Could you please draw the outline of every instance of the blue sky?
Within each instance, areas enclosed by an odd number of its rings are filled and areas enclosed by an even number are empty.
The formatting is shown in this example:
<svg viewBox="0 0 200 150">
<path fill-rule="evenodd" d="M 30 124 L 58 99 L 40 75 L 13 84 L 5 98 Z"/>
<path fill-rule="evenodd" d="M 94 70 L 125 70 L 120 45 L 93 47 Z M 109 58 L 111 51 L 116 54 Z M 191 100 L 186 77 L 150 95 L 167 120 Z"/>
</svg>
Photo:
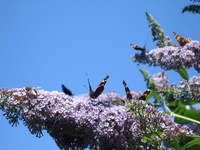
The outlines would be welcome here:
<svg viewBox="0 0 200 150">
<path fill-rule="evenodd" d="M 119 92 L 123 96 L 125 95 L 122 80 L 126 81 L 132 91 L 146 91 L 146 85 L 139 71 L 140 68 L 145 69 L 154 74 L 163 69 L 144 66 L 131 63 L 131 57 L 135 52 L 129 45 L 132 43 L 143 46 L 148 35 L 147 49 L 150 50 L 156 48 L 156 43 L 152 41 L 151 31 L 146 20 L 145 12 L 152 14 L 155 19 L 160 23 L 166 34 L 172 38 L 175 44 L 177 43 L 173 36 L 172 32 L 176 32 L 184 37 L 190 37 L 195 40 L 200 40 L 200 33 L 199 26 L 200 22 L 199 15 L 190 13 L 181 13 L 183 7 L 193 3 L 188 0 L 169 0 L 165 1 L 155 0 L 146 0 L 140 1 L 128 0 L 124 1 L 120 0 L 72 0 L 17 0 L 0 0 L 0 56 L 1 76 L 0 87 L 9 88 L 19 88 L 29 86 L 38 86 L 45 90 L 51 91 L 56 90 L 61 92 L 61 84 L 65 84 L 75 95 L 88 93 L 88 89 L 83 86 L 87 84 L 86 71 L 89 75 L 90 81 L 94 90 L 106 75 L 110 75 L 104 92 L 113 91 Z M 0 127 L 1 138 L 0 143 L 2 149 L 11 150 L 15 149 L 26 150 L 46 150 L 59 150 L 52 138 L 44 132 L 44 137 L 39 139 L 29 133 L 28 129 L 23 126 L 22 122 L 16 127 L 11 127 L 6 119 L 2 115 L 0 111 Z M 171 83 L 178 83 L 181 79 L 178 74 L 172 71 L 167 71 Z M 190 77 L 199 74 L 193 69 L 189 70 Z"/>
</svg>

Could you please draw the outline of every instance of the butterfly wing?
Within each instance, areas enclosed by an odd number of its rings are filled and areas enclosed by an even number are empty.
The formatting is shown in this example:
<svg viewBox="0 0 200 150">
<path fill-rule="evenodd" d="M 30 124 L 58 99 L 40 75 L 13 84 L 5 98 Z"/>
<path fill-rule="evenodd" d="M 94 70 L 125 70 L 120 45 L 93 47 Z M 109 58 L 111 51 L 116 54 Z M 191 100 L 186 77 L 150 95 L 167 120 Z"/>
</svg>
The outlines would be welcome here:
<svg viewBox="0 0 200 150">
<path fill-rule="evenodd" d="M 62 84 L 62 89 L 65 94 L 71 96 L 74 94 L 67 88 Z"/>
<path fill-rule="evenodd" d="M 188 43 L 192 41 L 191 40 L 190 38 L 186 39 L 174 32 L 173 31 L 174 36 L 180 45 L 181 46 L 183 46 Z"/>
<path fill-rule="evenodd" d="M 103 90 L 104 92 L 104 87 L 107 82 L 107 79 L 109 78 L 109 74 L 108 76 L 107 75 L 99 85 L 95 91 L 93 95 L 94 96 L 90 98 L 97 98 L 101 93 L 102 95 Z"/>
<path fill-rule="evenodd" d="M 90 93 L 89 94 L 90 98 L 94 98 L 94 90 L 93 92 L 89 79 L 90 78 L 87 78 L 89 87 L 90 92 L 89 90 Z M 88 77 L 88 75 L 86 76 Z"/>
<path fill-rule="evenodd" d="M 139 100 L 146 100 L 146 97 L 150 94 L 150 90 L 149 89 L 145 91 L 139 98 Z"/>
<path fill-rule="evenodd" d="M 126 95 L 128 100 L 131 100 L 132 99 L 132 95 L 129 89 L 129 88 L 124 80 L 123 79 L 123 84 L 125 89 Z"/>
<path fill-rule="evenodd" d="M 145 91 L 139 98 L 139 100 L 146 100 L 146 97 L 150 94 L 152 89 L 154 89 L 154 86 L 150 88 Z"/>
</svg>

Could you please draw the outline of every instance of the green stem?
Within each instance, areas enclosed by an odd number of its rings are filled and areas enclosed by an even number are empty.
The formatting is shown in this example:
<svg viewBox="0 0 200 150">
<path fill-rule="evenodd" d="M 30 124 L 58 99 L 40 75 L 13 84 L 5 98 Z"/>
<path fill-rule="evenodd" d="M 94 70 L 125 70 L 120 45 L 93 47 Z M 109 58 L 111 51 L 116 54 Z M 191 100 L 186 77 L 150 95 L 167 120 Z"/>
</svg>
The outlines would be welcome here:
<svg viewBox="0 0 200 150">
<path fill-rule="evenodd" d="M 163 101 L 164 105 L 165 108 L 169 111 L 171 116 L 173 116 L 181 118 L 195 123 L 200 124 L 200 121 L 195 120 L 181 115 L 175 113 L 170 110 L 167 106 L 165 102 L 166 101 Z"/>
<path fill-rule="evenodd" d="M 181 115 L 176 114 L 172 112 L 170 112 L 170 115 L 184 119 L 188 120 L 195 123 L 200 124 L 200 121 L 195 120 Z"/>
</svg>

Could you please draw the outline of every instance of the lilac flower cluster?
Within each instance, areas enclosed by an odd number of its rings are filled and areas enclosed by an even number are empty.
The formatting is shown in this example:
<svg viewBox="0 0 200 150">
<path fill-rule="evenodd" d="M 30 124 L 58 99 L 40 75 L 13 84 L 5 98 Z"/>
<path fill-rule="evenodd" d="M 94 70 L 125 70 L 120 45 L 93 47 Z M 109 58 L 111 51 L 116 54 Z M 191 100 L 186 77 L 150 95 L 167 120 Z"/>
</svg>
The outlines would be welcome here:
<svg viewBox="0 0 200 150">
<path fill-rule="evenodd" d="M 159 66 L 164 69 L 167 70 L 172 69 L 177 71 L 178 69 L 185 68 L 189 68 L 194 67 L 199 73 L 200 71 L 200 42 L 198 41 L 191 41 L 191 42 L 182 47 L 183 46 L 176 46 L 178 47 L 172 46 L 166 46 L 162 48 L 158 48 L 147 52 L 136 53 L 136 54 L 132 56 L 133 62 L 137 62 L 145 64 L 149 64 L 151 66 Z"/>
<path fill-rule="evenodd" d="M 188 81 L 184 81 L 180 82 L 180 85 L 170 85 L 166 74 L 162 72 L 160 72 L 152 76 L 152 79 L 155 84 L 156 89 L 158 89 L 158 92 L 168 92 L 172 93 L 174 100 L 177 99 L 181 100 L 188 103 L 192 103 L 193 101 L 200 102 L 200 94 L 199 96 L 200 90 L 200 77 L 194 76 L 190 79 Z"/>
<path fill-rule="evenodd" d="M 187 81 L 186 81 L 179 83 L 183 86 L 189 85 L 191 87 L 200 87 L 200 77 L 194 76 L 192 78 Z"/>
<path fill-rule="evenodd" d="M 177 85 L 176 88 L 179 89 L 180 92 L 178 93 L 177 94 L 179 98 L 180 99 L 184 101 L 190 102 L 197 101 L 195 102 L 200 102 L 200 94 L 199 96 L 200 90 L 200 77 L 194 76 L 192 78 L 187 81 L 184 81 L 180 82 L 180 85 Z"/>
<path fill-rule="evenodd" d="M 62 93 L 55 91 L 50 92 L 42 90 L 27 90 L 23 87 L 18 89 L 0 89 L 0 109 L 4 111 L 7 118 L 10 122 L 16 124 L 20 119 L 26 125 L 32 134 L 36 134 L 39 138 L 42 134 L 42 130 L 46 130 L 55 140 L 60 149 L 66 149 L 70 148 L 74 149 L 90 147 L 92 149 L 113 149 L 117 150 L 126 149 L 131 145 L 135 149 L 139 149 L 140 144 L 150 147 L 154 146 L 152 144 L 141 140 L 145 134 L 157 131 L 163 132 L 161 136 L 167 140 L 172 140 L 183 136 L 194 135 L 188 127 L 175 124 L 170 116 L 159 111 L 155 107 L 147 105 L 145 101 L 134 100 L 127 104 L 128 113 L 125 106 L 118 106 L 107 103 L 109 99 L 121 98 L 119 94 L 111 92 L 106 95 L 102 95 L 102 97 L 98 99 L 94 99 L 88 98 L 88 95 L 83 95 L 71 97 Z"/>
<path fill-rule="evenodd" d="M 131 103 L 128 103 L 127 106 L 127 112 L 130 112 L 134 117 L 138 119 L 140 125 L 140 129 L 142 132 L 141 138 L 143 135 L 146 136 L 152 133 L 156 133 L 160 131 L 163 133 L 159 136 L 162 138 L 158 139 L 152 136 L 151 138 L 155 143 L 159 145 L 163 142 L 161 139 L 170 140 L 176 139 L 178 137 L 180 138 L 188 135 L 192 135 L 193 134 L 191 129 L 190 128 L 186 126 L 182 126 L 173 122 L 171 116 L 168 115 L 163 113 L 164 112 L 158 111 L 155 107 L 148 105 L 147 105 L 145 101 L 131 101 Z"/>
<path fill-rule="evenodd" d="M 169 86 L 169 81 L 167 76 L 168 75 L 163 72 L 158 72 L 157 74 L 153 75 L 151 79 L 152 79 L 156 86 L 156 89 L 159 89 L 159 91 L 167 89 Z"/>
</svg>

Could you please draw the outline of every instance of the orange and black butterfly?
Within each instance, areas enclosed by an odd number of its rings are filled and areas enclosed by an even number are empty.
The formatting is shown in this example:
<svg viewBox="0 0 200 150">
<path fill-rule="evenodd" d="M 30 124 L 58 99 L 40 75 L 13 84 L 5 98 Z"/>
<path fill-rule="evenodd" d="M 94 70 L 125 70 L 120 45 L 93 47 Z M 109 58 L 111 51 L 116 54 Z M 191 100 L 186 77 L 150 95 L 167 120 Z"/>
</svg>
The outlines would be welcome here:
<svg viewBox="0 0 200 150">
<path fill-rule="evenodd" d="M 177 34 L 178 33 L 173 32 L 174 36 L 180 45 L 180 46 L 184 46 L 186 44 L 191 42 L 191 38 L 188 38 L 186 39 Z"/>
<path fill-rule="evenodd" d="M 72 96 L 74 95 L 71 91 L 62 84 L 62 88 L 63 92 L 67 95 Z"/>
<path fill-rule="evenodd" d="M 154 90 L 154 86 L 150 88 L 145 91 L 139 98 L 139 100 L 146 100 L 146 98 L 150 93 L 153 88 Z"/>
<path fill-rule="evenodd" d="M 136 50 L 145 51 L 146 49 L 146 44 L 142 47 L 136 46 L 138 45 L 130 44 L 131 47 Z"/>
<path fill-rule="evenodd" d="M 124 80 L 123 79 L 123 84 L 125 89 L 126 95 L 128 100 L 131 100 L 132 99 L 132 95 L 129 89 L 129 88 Z"/>
<path fill-rule="evenodd" d="M 108 78 L 109 78 L 109 75 L 107 75 L 99 85 L 95 91 L 93 91 L 90 83 L 89 79 L 88 77 L 88 81 L 90 93 L 89 95 L 91 99 L 92 98 L 94 99 L 97 98 L 101 93 L 102 95 L 103 90 L 104 92 L 104 87 L 106 83 Z"/>
</svg>

